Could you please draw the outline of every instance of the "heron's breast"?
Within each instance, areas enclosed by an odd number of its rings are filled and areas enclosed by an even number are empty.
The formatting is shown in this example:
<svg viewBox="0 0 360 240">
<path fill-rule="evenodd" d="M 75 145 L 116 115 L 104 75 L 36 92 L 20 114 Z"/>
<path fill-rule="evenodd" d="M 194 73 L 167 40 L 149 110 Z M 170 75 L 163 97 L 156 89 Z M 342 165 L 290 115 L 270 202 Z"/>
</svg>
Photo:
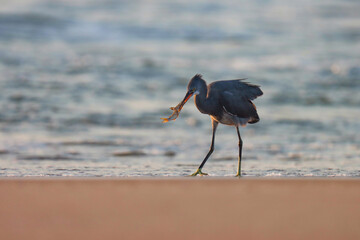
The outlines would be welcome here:
<svg viewBox="0 0 360 240">
<path fill-rule="evenodd" d="M 220 123 L 228 125 L 237 125 L 237 117 L 226 113 L 223 113 L 220 119 L 219 120 Z"/>
<path fill-rule="evenodd" d="M 249 119 L 250 118 L 240 118 L 237 116 L 228 112 L 224 107 L 224 111 L 222 111 L 222 113 L 220 117 L 214 119 L 221 123 L 226 125 L 239 126 L 245 126 Z"/>
<path fill-rule="evenodd" d="M 225 112 L 224 112 L 220 115 L 210 115 L 211 118 L 216 121 L 223 124 L 228 125 L 236 125 L 236 121 L 237 122 L 235 118 L 233 117 L 235 116 L 230 115 Z"/>
</svg>

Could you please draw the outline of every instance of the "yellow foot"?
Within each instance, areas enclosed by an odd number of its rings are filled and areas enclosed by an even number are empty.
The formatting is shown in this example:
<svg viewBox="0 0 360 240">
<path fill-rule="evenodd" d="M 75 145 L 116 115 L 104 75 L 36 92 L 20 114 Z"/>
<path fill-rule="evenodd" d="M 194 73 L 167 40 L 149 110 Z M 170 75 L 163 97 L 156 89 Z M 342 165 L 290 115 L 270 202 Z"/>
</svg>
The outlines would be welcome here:
<svg viewBox="0 0 360 240">
<path fill-rule="evenodd" d="M 194 173 L 189 176 L 197 176 L 199 174 L 200 176 L 209 175 L 206 173 L 204 173 L 200 170 L 202 169 L 199 169 Z"/>
<path fill-rule="evenodd" d="M 241 177 L 241 173 L 238 173 L 234 176 L 237 177 Z"/>
</svg>

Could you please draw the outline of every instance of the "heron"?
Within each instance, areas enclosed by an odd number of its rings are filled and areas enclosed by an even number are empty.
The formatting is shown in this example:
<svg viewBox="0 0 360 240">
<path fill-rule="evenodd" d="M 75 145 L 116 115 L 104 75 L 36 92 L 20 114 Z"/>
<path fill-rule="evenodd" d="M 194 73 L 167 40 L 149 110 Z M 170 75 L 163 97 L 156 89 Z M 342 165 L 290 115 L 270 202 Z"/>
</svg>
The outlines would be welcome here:
<svg viewBox="0 0 360 240">
<path fill-rule="evenodd" d="M 169 108 L 174 111 L 170 117 L 166 118 L 162 118 L 164 123 L 170 120 L 174 120 L 178 117 L 181 110 L 187 101 L 193 96 L 196 107 L 201 113 L 210 115 L 212 126 L 212 138 L 210 148 L 207 154 L 196 171 L 190 176 L 203 175 L 209 175 L 206 173 L 202 172 L 202 169 L 214 150 L 215 138 L 215 134 L 219 123 L 231 126 L 235 126 L 237 133 L 239 142 L 238 143 L 239 150 L 238 157 L 238 167 L 236 176 L 241 177 L 241 163 L 243 142 L 239 130 L 239 126 L 246 126 L 247 123 L 252 124 L 257 123 L 260 119 L 255 105 L 252 101 L 263 94 L 263 93 L 259 86 L 245 82 L 246 78 L 242 79 L 226 80 L 221 80 L 213 82 L 207 85 L 201 74 L 196 74 L 189 82 L 187 88 L 187 92 L 183 100 L 175 107 Z"/>
</svg>

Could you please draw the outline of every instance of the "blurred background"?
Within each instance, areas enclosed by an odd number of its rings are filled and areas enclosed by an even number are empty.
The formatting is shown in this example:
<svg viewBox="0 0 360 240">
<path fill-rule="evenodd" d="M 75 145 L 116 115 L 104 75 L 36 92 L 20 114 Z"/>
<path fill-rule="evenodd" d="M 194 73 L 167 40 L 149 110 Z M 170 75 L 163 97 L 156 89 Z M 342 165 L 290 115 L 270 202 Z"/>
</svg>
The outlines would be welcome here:
<svg viewBox="0 0 360 240">
<path fill-rule="evenodd" d="M 264 95 L 255 101 L 261 121 L 241 129 L 244 144 L 243 157 L 243 176 L 360 176 L 360 2 L 356 0 L 306 0 L 296 1 L 274 0 L 239 1 L 174 1 L 156 0 L 148 1 L 22 0 L 16 1 L 2 0 L 0 11 L 0 176 L 185 176 L 196 170 L 209 148 L 211 137 L 210 117 L 199 113 L 192 101 L 188 102 L 177 120 L 163 125 L 160 118 L 171 114 L 169 107 L 174 106 L 184 97 L 189 79 L 200 72 L 208 82 L 223 79 L 247 78 L 250 83 L 261 85 Z M 228 176 L 236 173 L 238 147 L 235 128 L 222 125 L 218 128 L 215 151 L 203 170 L 214 176 Z"/>
</svg>

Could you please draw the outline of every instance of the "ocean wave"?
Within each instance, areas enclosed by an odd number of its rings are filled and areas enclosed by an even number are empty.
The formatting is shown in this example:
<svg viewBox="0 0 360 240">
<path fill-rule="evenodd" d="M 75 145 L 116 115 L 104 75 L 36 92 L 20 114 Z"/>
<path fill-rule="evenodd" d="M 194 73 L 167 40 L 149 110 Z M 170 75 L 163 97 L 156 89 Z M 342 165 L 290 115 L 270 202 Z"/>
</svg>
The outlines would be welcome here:
<svg viewBox="0 0 360 240">
<path fill-rule="evenodd" d="M 63 155 L 59 154 L 61 155 L 22 155 L 17 157 L 18 160 L 37 160 L 42 161 L 46 160 L 51 161 L 55 161 L 72 160 L 82 160 L 84 159 L 74 157 L 74 156 Z"/>
<path fill-rule="evenodd" d="M 29 12 L 23 13 L 0 13 L 0 39 L 20 39 L 43 40 L 47 40 L 51 38 L 61 37 L 61 33 L 59 31 L 65 28 L 69 23 L 69 21 L 52 16 L 41 13 Z"/>
</svg>

